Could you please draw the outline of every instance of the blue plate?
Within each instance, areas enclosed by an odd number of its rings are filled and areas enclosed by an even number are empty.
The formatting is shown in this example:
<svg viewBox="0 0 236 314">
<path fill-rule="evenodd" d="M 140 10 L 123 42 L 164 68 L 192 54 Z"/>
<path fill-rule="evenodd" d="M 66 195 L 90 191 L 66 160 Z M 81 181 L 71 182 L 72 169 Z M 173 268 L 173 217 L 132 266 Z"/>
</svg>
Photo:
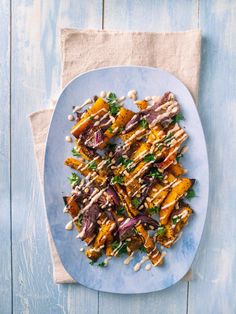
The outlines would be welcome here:
<svg viewBox="0 0 236 314">
<path fill-rule="evenodd" d="M 133 293 L 145 293 L 164 289 L 178 282 L 188 271 L 192 263 L 200 241 L 204 225 L 207 209 L 209 179 L 208 174 L 208 164 L 205 140 L 199 116 L 193 100 L 189 92 L 182 82 L 168 72 L 155 68 L 127 66 L 98 69 L 85 73 L 77 77 L 68 84 L 62 92 L 56 106 L 51 123 L 47 141 L 44 175 L 44 187 L 45 201 L 49 223 L 59 256 L 67 272 L 79 283 L 87 287 L 101 291 L 126 294 Z M 176 96 L 180 104 L 185 120 L 181 123 L 189 135 L 188 145 L 190 150 L 183 159 L 183 164 L 188 170 L 188 176 L 196 179 L 195 190 L 197 196 L 191 202 L 194 213 L 185 229 L 181 238 L 172 248 L 168 250 L 164 265 L 160 267 L 153 267 L 149 272 L 143 268 L 137 272 L 132 271 L 134 265 L 141 257 L 137 255 L 128 267 L 123 264 L 123 258 L 114 258 L 109 262 L 109 266 L 104 268 L 90 265 L 88 260 L 80 250 L 84 245 L 83 241 L 76 239 L 77 231 L 66 231 L 65 226 L 69 219 L 68 215 L 63 214 L 64 205 L 62 197 L 71 191 L 67 178 L 72 171 L 64 165 L 64 161 L 67 156 L 71 156 L 72 144 L 65 142 L 65 136 L 70 134 L 72 123 L 67 120 L 67 116 L 72 112 L 72 106 L 80 104 L 86 99 L 100 93 L 100 90 L 113 91 L 119 96 L 127 95 L 127 92 L 132 89 L 137 89 L 139 100 L 148 95 L 161 95 L 167 91 L 172 91 Z M 137 110 L 131 101 L 127 100 L 127 107 L 133 110 Z"/>
</svg>

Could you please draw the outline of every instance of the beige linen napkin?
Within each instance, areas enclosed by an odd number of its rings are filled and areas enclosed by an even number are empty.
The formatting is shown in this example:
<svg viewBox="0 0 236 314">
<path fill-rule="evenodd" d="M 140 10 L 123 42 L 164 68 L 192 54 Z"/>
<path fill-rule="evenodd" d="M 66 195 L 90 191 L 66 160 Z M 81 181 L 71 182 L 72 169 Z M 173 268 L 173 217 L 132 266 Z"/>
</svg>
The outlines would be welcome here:
<svg viewBox="0 0 236 314">
<path fill-rule="evenodd" d="M 192 30 L 183 32 L 167 33 L 122 32 L 68 29 L 62 29 L 61 34 L 62 76 L 62 88 L 77 75 L 89 70 L 101 67 L 120 65 L 138 65 L 155 67 L 159 67 L 170 72 L 180 79 L 188 88 L 197 102 L 199 72 L 200 68 L 201 35 L 199 30 Z M 41 184 L 43 180 L 43 165 L 46 139 L 49 123 L 54 109 L 46 109 L 30 114 L 30 120 L 32 129 L 36 160 Z M 73 283 L 74 281 L 64 268 L 57 253 L 49 228 L 48 229 L 49 241 L 52 257 L 54 281 L 57 283 Z M 183 278 L 186 280 L 191 280 L 191 271 Z"/>
</svg>

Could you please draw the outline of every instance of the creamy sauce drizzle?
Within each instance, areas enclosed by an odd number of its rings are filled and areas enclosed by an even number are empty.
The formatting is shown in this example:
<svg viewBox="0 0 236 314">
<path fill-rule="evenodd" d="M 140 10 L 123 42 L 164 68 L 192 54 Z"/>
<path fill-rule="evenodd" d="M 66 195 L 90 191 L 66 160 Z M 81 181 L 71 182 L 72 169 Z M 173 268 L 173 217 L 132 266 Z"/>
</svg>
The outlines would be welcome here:
<svg viewBox="0 0 236 314">
<path fill-rule="evenodd" d="M 140 270 L 141 267 L 143 263 L 144 263 L 150 258 L 146 255 L 144 256 L 143 256 L 141 260 L 139 261 L 141 262 L 136 263 L 133 268 L 133 269 L 135 272 Z"/>
</svg>

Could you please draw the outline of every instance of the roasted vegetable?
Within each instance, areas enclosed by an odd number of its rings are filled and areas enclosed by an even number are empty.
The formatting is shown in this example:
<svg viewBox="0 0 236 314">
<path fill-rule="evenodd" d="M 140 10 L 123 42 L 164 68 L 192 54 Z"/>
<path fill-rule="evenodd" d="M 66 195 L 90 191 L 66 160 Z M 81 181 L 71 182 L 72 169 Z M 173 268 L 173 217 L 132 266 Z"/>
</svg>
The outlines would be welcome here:
<svg viewBox="0 0 236 314">
<path fill-rule="evenodd" d="M 187 178 L 179 178 L 172 186 L 172 188 L 170 192 L 167 196 L 162 205 L 160 211 L 160 223 L 164 225 L 168 223 L 169 218 L 177 202 L 181 197 L 183 197 L 186 192 L 191 188 L 195 181 Z"/>
<path fill-rule="evenodd" d="M 83 114 L 81 118 L 75 125 L 71 130 L 71 133 L 74 137 L 78 138 L 81 133 L 90 125 L 92 124 L 95 117 L 96 116 L 100 117 L 107 113 L 109 109 L 109 105 L 101 98 L 98 98 L 91 108 L 90 108 Z"/>
</svg>

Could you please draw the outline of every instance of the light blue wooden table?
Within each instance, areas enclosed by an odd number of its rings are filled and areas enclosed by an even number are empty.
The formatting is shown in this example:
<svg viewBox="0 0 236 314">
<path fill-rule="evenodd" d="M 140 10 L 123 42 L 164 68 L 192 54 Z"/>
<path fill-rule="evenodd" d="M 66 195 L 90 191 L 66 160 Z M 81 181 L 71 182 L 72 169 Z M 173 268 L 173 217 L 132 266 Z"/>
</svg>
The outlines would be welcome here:
<svg viewBox="0 0 236 314">
<path fill-rule="evenodd" d="M 0 313 L 31 313 L 35 314 L 62 313 L 113 313 L 117 314 L 158 313 L 207 313 L 221 314 L 236 313 L 236 185 L 234 176 L 236 172 L 236 33 L 236 1 L 208 0 L 197 1 L 107 0 L 2 0 L 0 8 L 0 148 L 0 288 Z M 59 87 L 60 75 L 60 61 L 58 35 L 61 27 L 68 27 L 146 31 L 177 31 L 201 27 L 203 36 L 202 67 L 200 90 L 199 111 L 205 132 L 208 148 L 211 184 L 208 215 L 203 238 L 193 266 L 194 279 L 190 282 L 182 282 L 162 292 L 135 296 L 115 295 L 95 292 L 78 285 L 55 285 L 52 280 L 52 269 L 46 232 L 45 215 L 33 153 L 32 140 L 27 115 L 32 112 L 48 105 L 48 100 Z"/>
</svg>

